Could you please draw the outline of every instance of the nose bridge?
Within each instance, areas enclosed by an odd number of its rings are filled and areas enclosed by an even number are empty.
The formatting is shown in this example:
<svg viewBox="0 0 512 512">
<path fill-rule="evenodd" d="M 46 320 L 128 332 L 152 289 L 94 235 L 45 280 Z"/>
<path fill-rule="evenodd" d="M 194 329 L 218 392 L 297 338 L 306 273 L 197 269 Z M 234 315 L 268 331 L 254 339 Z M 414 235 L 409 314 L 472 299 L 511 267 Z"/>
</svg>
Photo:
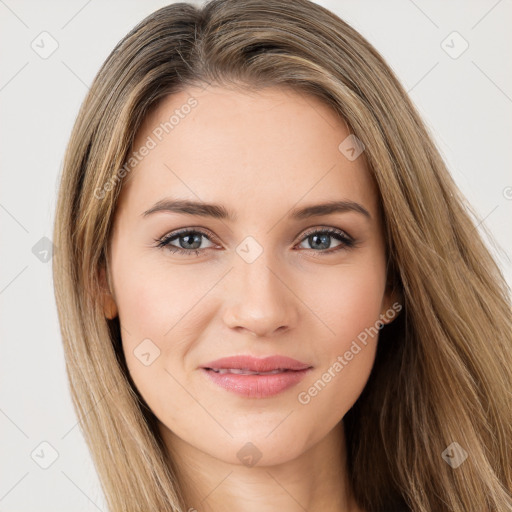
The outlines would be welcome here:
<svg viewBox="0 0 512 512">
<path fill-rule="evenodd" d="M 229 299 L 225 319 L 227 326 L 234 328 L 244 328 L 259 336 L 269 336 L 278 329 L 284 330 L 293 326 L 298 317 L 294 296 L 285 284 L 287 279 L 281 274 L 281 268 L 276 258 L 272 258 L 271 251 L 263 251 L 252 261 L 242 256 L 235 257 L 235 266 L 229 280 Z"/>
</svg>

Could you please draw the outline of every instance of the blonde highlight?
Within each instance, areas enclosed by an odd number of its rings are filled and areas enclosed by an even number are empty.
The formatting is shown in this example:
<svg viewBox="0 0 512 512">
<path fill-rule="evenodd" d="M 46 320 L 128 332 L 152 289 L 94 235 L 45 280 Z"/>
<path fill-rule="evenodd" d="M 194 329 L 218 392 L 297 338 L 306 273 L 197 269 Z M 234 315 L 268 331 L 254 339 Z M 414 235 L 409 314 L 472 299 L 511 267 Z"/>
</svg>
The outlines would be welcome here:
<svg viewBox="0 0 512 512">
<path fill-rule="evenodd" d="M 153 415 L 131 381 L 120 345 L 122 327 L 117 319 L 106 320 L 101 303 L 101 268 L 110 280 L 108 247 L 117 200 L 125 178 L 115 179 L 129 155 L 138 126 L 163 97 L 196 85 L 219 84 L 248 91 L 269 87 L 286 87 L 321 99 L 343 118 L 366 147 L 364 154 L 380 194 L 391 283 L 402 293 L 404 306 L 398 318 L 382 330 L 375 364 L 364 391 L 345 418 L 350 479 L 357 502 L 368 511 L 393 510 L 404 506 L 416 512 L 468 511 L 512 511 L 512 314 L 509 287 L 476 228 L 476 215 L 456 186 L 415 107 L 383 58 L 358 32 L 328 10 L 307 0 L 214 0 L 199 8 L 187 3 L 174 3 L 151 14 L 124 37 L 102 65 L 80 110 L 65 155 L 54 228 L 54 242 L 58 249 L 53 260 L 55 291 L 71 395 L 111 511 L 186 510 L 175 464 L 160 439 Z M 470 448 L 470 458 L 455 470 L 441 460 L 441 452 L 454 441 Z"/>
</svg>

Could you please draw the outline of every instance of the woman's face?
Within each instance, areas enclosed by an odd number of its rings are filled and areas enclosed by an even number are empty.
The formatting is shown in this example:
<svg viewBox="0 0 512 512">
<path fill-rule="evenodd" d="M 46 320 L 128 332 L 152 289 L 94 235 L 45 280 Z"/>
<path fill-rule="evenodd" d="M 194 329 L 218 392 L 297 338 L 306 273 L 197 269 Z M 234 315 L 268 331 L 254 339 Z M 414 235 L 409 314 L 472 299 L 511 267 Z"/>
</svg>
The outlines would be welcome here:
<svg viewBox="0 0 512 512">
<path fill-rule="evenodd" d="M 342 120 L 318 99 L 273 87 L 256 93 L 243 93 L 212 86 L 203 90 L 195 87 L 168 97 L 145 119 L 132 149 L 135 166 L 126 178 L 118 205 L 111 243 L 112 295 L 122 327 L 122 344 L 131 378 L 159 421 L 165 439 L 190 446 L 223 461 L 239 464 L 258 459 L 260 465 L 275 464 L 298 457 L 333 430 L 359 396 L 369 377 L 376 351 L 378 321 L 388 322 L 392 299 L 386 292 L 385 249 L 376 191 L 364 161 Z M 220 372 L 203 368 L 216 359 L 242 355 L 257 358 L 284 356 L 298 361 L 307 370 L 299 371 L 281 359 L 255 369 L 260 374 L 247 375 L 250 361 L 219 362 Z M 310 207 L 333 202 L 346 202 L 330 213 Z M 171 202 L 188 201 L 199 205 L 173 209 Z M 273 368 L 271 376 L 260 373 Z"/>
</svg>

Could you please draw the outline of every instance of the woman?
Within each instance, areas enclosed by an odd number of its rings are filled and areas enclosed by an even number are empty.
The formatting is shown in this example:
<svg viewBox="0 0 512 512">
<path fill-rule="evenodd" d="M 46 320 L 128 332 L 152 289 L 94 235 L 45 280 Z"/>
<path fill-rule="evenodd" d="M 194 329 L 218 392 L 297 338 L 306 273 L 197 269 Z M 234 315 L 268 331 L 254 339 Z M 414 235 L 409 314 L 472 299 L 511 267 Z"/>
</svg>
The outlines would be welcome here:
<svg viewBox="0 0 512 512">
<path fill-rule="evenodd" d="M 415 108 L 382 57 L 360 34 L 327 10 L 306 0 L 215 0 L 199 8 L 183 3 L 163 7 L 141 22 L 117 46 L 101 68 L 80 111 L 66 154 L 56 215 L 54 273 L 56 295 L 72 396 L 111 511 L 188 510 L 477 511 L 512 510 L 511 308 L 508 286 L 475 228 L 468 204 L 456 187 Z"/>
</svg>

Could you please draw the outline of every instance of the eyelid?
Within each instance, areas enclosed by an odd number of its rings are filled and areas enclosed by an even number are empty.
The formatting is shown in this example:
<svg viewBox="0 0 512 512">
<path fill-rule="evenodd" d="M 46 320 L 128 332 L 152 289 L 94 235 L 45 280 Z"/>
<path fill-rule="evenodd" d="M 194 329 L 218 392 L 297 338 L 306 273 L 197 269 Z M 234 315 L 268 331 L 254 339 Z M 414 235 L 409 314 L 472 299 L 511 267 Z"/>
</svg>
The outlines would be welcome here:
<svg viewBox="0 0 512 512">
<path fill-rule="evenodd" d="M 217 245 L 221 245 L 218 239 L 212 232 L 205 228 L 191 226 L 193 227 L 182 228 L 169 232 L 161 237 L 154 240 L 156 244 L 157 243 L 168 242 L 173 239 L 177 238 L 181 235 L 188 233 L 198 233 L 209 239 L 212 243 L 216 243 Z M 207 249 L 202 249 L 199 251 L 203 251 Z M 190 250 L 191 253 L 194 250 Z"/>
<path fill-rule="evenodd" d="M 321 226 L 315 226 L 307 229 L 301 234 L 300 242 L 305 238 L 317 232 L 322 232 L 335 233 L 341 235 L 345 237 L 352 242 L 355 242 L 355 240 L 348 232 L 343 229 L 337 228 L 330 226 L 325 226 L 319 225 Z"/>
</svg>

